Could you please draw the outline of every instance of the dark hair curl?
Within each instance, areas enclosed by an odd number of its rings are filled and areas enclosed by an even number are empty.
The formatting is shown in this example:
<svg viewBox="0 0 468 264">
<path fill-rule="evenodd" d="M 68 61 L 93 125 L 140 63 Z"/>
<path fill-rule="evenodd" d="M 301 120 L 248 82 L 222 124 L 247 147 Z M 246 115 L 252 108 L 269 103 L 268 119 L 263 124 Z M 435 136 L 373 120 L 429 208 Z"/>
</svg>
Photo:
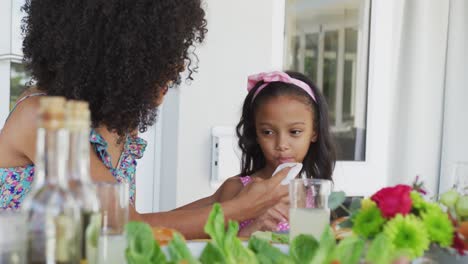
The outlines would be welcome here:
<svg viewBox="0 0 468 264">
<path fill-rule="evenodd" d="M 157 113 L 156 104 L 160 91 L 170 83 L 180 84 L 180 74 L 187 65 L 189 73 L 187 78 L 191 79 L 191 75 L 197 68 L 197 56 L 192 57 L 195 44 L 203 42 L 207 30 L 206 26 L 205 13 L 201 6 L 201 0 L 27 0 L 23 8 L 26 13 L 22 27 L 24 36 L 23 49 L 25 63 L 39 89 L 50 95 L 57 95 L 72 99 L 89 101 L 93 127 L 103 125 L 122 136 L 137 129 L 142 132 L 155 122 Z"/>
<path fill-rule="evenodd" d="M 291 77 L 307 84 L 312 90 L 316 98 L 316 102 L 304 91 L 296 85 L 282 82 L 271 82 L 263 89 L 258 94 L 254 100 L 254 95 L 259 87 L 265 82 L 259 81 L 247 95 L 244 102 L 241 119 L 236 127 L 236 131 L 239 138 L 238 144 L 242 152 L 241 171 L 241 176 L 251 175 L 266 166 L 266 161 L 260 146 L 257 142 L 257 138 L 255 124 L 255 114 L 258 108 L 270 99 L 282 96 L 292 96 L 305 104 L 310 106 L 314 116 L 313 125 L 318 134 L 316 142 L 312 142 L 303 161 L 303 168 L 301 172 L 304 172 L 308 178 L 325 179 L 331 180 L 336 159 L 335 146 L 330 132 L 330 128 L 328 116 L 328 107 L 325 99 L 318 88 L 303 74 L 290 71 L 285 72 Z"/>
</svg>

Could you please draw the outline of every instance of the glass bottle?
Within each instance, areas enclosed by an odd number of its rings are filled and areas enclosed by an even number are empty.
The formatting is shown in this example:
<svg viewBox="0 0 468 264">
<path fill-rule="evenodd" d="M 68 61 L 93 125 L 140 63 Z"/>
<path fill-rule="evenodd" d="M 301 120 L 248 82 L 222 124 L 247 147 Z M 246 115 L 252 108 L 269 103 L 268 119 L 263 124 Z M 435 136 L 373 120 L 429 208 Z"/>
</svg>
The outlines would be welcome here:
<svg viewBox="0 0 468 264">
<path fill-rule="evenodd" d="M 80 207 L 82 222 L 82 231 L 81 256 L 84 261 L 86 259 L 88 264 L 93 264 L 97 262 L 97 252 L 98 240 L 101 223 L 101 219 L 99 207 L 99 200 L 97 196 L 96 189 L 91 180 L 90 173 L 90 145 L 89 141 L 90 127 L 90 112 L 87 102 L 70 100 L 66 104 L 66 127 L 69 132 L 70 145 L 69 158 L 69 178 L 68 180 L 71 192 Z"/>
<path fill-rule="evenodd" d="M 81 240 L 80 234 L 81 218 L 79 207 L 68 188 L 66 173 L 69 140 L 67 131 L 64 127 L 65 119 L 65 99 L 61 97 L 41 97 L 40 102 L 38 123 L 34 182 L 33 189 L 23 203 L 22 210 L 27 214 L 28 228 L 27 263 L 47 263 L 74 264 L 80 262 L 80 254 L 79 247 Z"/>
</svg>

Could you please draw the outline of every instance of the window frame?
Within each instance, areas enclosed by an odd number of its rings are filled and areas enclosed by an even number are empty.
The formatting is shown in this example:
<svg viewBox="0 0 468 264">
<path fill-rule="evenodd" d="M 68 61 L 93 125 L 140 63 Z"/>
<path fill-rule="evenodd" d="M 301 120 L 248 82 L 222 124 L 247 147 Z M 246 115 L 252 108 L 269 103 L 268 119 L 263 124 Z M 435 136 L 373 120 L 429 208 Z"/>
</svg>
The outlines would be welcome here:
<svg viewBox="0 0 468 264">
<path fill-rule="evenodd" d="M 359 32 L 359 23 L 354 20 L 347 19 L 343 20 L 338 19 L 333 19 L 323 24 L 311 25 L 296 31 L 289 37 L 300 39 L 298 68 L 300 72 L 304 72 L 305 66 L 305 58 L 308 51 L 306 48 L 306 40 L 308 35 L 313 34 L 318 34 L 318 51 L 316 75 L 316 83 L 319 89 L 323 91 L 324 69 L 324 62 L 327 56 L 335 57 L 336 63 L 336 84 L 334 88 L 334 100 L 332 105 L 335 119 L 331 121 L 331 132 L 348 132 L 355 128 L 366 129 L 366 104 L 362 105 L 361 109 L 355 109 L 357 96 L 364 98 L 368 89 L 367 76 L 369 49 L 368 47 L 370 30 Z M 352 83 L 351 94 L 351 107 L 350 116 L 352 116 L 354 121 L 354 126 L 350 126 L 345 119 L 345 111 L 343 102 L 345 93 L 344 90 L 345 67 L 348 60 L 352 60 L 353 66 L 353 71 L 356 71 L 355 79 Z M 346 41 L 346 31 L 349 27 L 358 31 L 357 55 L 353 57 L 345 51 Z M 325 39 L 325 33 L 334 31 L 338 32 L 338 48 L 336 52 L 328 52 L 324 51 Z M 362 20 L 364 24 L 370 24 L 370 0 L 365 0 L 359 10 L 358 19 Z M 291 57 L 291 61 L 286 61 L 282 68 L 295 65 L 295 58 Z M 363 69 L 358 69 L 358 61 L 366 62 Z M 288 54 L 284 53 L 284 58 L 288 59 Z M 357 87 L 364 87 L 358 91 Z M 284 40 L 287 46 L 288 40 Z M 357 113 L 363 113 L 358 116 Z M 366 155 L 364 154 L 364 160 Z"/>
<path fill-rule="evenodd" d="M 366 32 L 369 32 L 367 42 L 363 42 L 356 48 L 360 49 L 367 48 L 367 65 L 358 66 L 357 71 L 364 71 L 362 82 L 367 83 L 367 96 L 360 96 L 355 104 L 365 104 L 364 108 L 358 110 L 367 111 L 364 119 L 359 122 L 366 122 L 365 147 L 366 157 L 364 161 L 337 161 L 335 167 L 333 175 L 335 190 L 342 190 L 351 196 L 369 196 L 377 189 L 387 185 L 389 171 L 391 167 L 389 163 L 389 151 L 390 123 L 392 110 L 388 98 L 391 94 L 391 70 L 388 65 L 392 64 L 393 54 L 386 51 L 391 50 L 392 39 L 396 37 L 396 29 L 393 25 L 398 24 L 396 13 L 398 3 L 391 1 L 368 0 L 364 2 L 370 11 L 369 18 L 369 23 L 365 23 Z M 285 36 L 285 24 L 275 29 L 281 32 L 281 36 Z M 281 49 L 280 57 L 284 60 L 284 51 Z M 282 6 L 284 15 L 286 10 L 284 0 Z M 281 41 L 285 42 L 283 37 Z M 359 81 L 356 85 L 360 85 Z"/>
</svg>

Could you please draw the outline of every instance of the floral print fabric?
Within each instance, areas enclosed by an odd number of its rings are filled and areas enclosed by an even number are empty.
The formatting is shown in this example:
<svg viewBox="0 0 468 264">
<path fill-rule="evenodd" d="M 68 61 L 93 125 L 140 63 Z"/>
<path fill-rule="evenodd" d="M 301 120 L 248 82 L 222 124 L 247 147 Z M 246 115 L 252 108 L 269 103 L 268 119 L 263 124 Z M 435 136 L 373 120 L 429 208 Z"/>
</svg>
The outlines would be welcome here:
<svg viewBox="0 0 468 264">
<path fill-rule="evenodd" d="M 143 155 L 147 143 L 144 139 L 134 136 L 127 136 L 122 154 L 118 165 L 114 168 L 111 163 L 111 157 L 107 151 L 107 142 L 93 128 L 90 133 L 90 142 L 99 157 L 118 182 L 127 182 L 130 187 L 130 202 L 133 206 L 135 202 L 135 185 L 136 159 L 140 159 Z M 0 168 L 0 209 L 17 209 L 21 206 L 21 202 L 31 189 L 34 175 L 34 165 L 31 164 L 23 166 L 10 168 Z"/>
</svg>

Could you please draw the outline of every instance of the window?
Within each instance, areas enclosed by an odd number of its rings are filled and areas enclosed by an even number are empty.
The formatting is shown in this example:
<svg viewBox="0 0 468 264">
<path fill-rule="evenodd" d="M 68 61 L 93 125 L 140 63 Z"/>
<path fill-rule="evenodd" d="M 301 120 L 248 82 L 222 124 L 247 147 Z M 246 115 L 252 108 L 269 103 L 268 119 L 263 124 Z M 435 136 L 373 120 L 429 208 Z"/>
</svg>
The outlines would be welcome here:
<svg viewBox="0 0 468 264">
<path fill-rule="evenodd" d="M 16 62 L 11 62 L 10 65 L 10 110 L 13 108 L 14 104 L 25 88 L 25 86 L 30 80 L 31 79 L 29 75 L 25 70 L 25 68 L 23 64 Z"/>
<path fill-rule="evenodd" d="M 368 58 L 368 45 L 369 33 L 364 23 L 369 23 L 370 10 L 368 0 L 342 0 L 334 1 L 312 0 L 287 0 L 285 8 L 285 38 L 283 67 L 287 70 L 292 70 L 302 72 L 314 81 L 326 98 L 329 108 L 329 116 L 332 129 L 338 148 L 338 160 L 359 161 L 365 161 L 366 127 L 367 70 Z"/>
<path fill-rule="evenodd" d="M 0 1 L 0 87 L 4 87 L 0 91 L 0 96 L 1 100 L 0 107 L 0 115 L 1 125 L 3 123 L 18 97 L 23 92 L 25 84 L 30 81 L 30 78 L 26 72 L 22 62 L 22 40 L 20 23 L 24 14 L 21 10 L 21 6 L 24 4 L 24 0 L 9 0 L 7 1 Z"/>
</svg>

